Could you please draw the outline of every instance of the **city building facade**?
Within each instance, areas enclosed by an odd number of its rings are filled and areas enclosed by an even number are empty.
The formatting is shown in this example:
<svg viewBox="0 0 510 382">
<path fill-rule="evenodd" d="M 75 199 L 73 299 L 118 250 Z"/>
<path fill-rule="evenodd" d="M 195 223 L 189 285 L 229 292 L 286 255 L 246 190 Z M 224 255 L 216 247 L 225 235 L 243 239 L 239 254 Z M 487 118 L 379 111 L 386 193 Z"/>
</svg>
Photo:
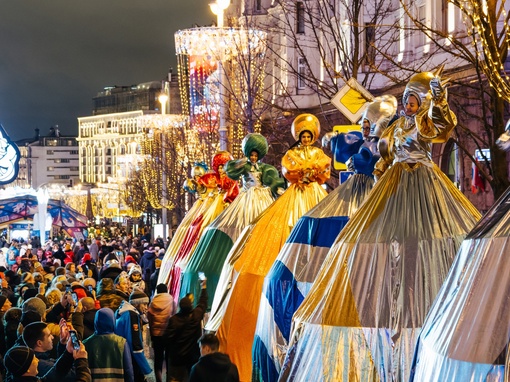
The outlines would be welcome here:
<svg viewBox="0 0 510 382">
<path fill-rule="evenodd" d="M 18 186 L 24 188 L 30 188 L 37 189 L 42 186 L 61 185 L 72 186 L 78 183 L 79 179 L 78 156 L 78 144 L 75 136 L 62 136 L 57 126 L 50 128 L 48 135 L 40 136 L 39 129 L 35 129 L 36 133 L 33 138 L 24 139 L 16 142 L 21 153 L 20 167 L 17 179 L 9 186 Z"/>
</svg>

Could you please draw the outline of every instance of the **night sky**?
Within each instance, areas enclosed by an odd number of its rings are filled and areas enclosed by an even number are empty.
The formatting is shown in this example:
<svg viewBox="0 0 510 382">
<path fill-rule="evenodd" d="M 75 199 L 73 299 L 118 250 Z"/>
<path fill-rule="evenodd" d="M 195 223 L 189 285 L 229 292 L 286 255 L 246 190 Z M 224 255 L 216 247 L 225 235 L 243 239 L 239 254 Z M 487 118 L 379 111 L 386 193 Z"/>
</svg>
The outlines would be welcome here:
<svg viewBox="0 0 510 382">
<path fill-rule="evenodd" d="M 191 28 L 193 24 L 209 25 L 217 18 L 209 11 L 208 0 L 0 0 L 0 122 L 13 140 L 29 138 L 35 135 L 34 129 L 39 128 L 44 136 L 52 125 L 58 125 L 63 135 L 78 134 L 78 117 L 91 115 L 93 97 L 107 85 L 129 85 L 161 79 L 165 77 L 169 67 L 176 69 L 174 34 L 177 30 Z"/>
</svg>

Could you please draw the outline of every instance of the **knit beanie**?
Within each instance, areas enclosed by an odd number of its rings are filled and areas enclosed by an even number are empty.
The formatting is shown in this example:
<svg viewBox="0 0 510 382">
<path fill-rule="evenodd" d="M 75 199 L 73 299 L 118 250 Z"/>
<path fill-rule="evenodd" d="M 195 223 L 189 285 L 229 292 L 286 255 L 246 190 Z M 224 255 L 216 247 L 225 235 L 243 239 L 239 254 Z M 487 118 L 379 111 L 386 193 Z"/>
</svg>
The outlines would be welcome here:
<svg viewBox="0 0 510 382">
<path fill-rule="evenodd" d="M 141 290 L 135 289 L 131 294 L 129 297 L 129 302 L 133 305 L 138 305 L 143 303 L 147 304 L 149 303 L 149 299 L 147 295 L 143 292 Z"/>
<path fill-rule="evenodd" d="M 36 297 L 31 297 L 24 302 L 22 306 L 22 310 L 23 312 L 32 311 L 39 313 L 39 315 L 43 318 L 46 311 L 46 304 L 40 298 Z"/>
<path fill-rule="evenodd" d="M 27 311 L 22 313 L 21 317 L 20 322 L 23 326 L 24 327 L 34 322 L 39 322 L 42 320 L 42 316 L 38 313 L 34 311 Z"/>
<path fill-rule="evenodd" d="M 34 351 L 27 347 L 18 346 L 12 348 L 8 350 L 4 357 L 4 364 L 7 370 L 7 376 L 11 375 L 15 377 L 21 376 L 27 372 L 31 364 L 34 357 Z"/>
</svg>

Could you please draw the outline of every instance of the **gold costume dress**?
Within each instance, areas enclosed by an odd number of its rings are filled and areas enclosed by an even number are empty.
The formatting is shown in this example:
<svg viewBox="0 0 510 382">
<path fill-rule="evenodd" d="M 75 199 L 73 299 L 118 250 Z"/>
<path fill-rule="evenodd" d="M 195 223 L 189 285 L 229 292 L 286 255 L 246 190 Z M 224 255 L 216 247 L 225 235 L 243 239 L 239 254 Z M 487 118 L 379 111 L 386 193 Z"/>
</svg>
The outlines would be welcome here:
<svg viewBox="0 0 510 382">
<path fill-rule="evenodd" d="M 298 146 L 289 150 L 282 159 L 282 171 L 286 179 L 291 182 L 290 187 L 260 216 L 242 232 L 228 256 L 222 271 L 213 302 L 211 317 L 205 328 L 207 330 L 216 331 L 220 341 L 221 351 L 228 353 L 231 359 L 238 367 L 241 381 L 251 381 L 252 364 L 251 352 L 264 278 L 268 272 L 296 222 L 304 214 L 324 198 L 327 193 L 321 186 L 329 177 L 331 160 L 320 148 L 311 146 Z"/>
<path fill-rule="evenodd" d="M 340 233 L 327 256 L 309 293 L 294 315 L 289 349 L 280 376 L 281 381 L 408 381 L 415 343 L 426 315 L 449 270 L 457 250 L 465 236 L 480 217 L 479 213 L 432 161 L 430 155 L 430 143 L 445 142 L 456 123 L 456 117 L 449 109 L 445 97 L 435 101 L 429 96 L 423 98 L 420 109 L 412 117 L 402 116 L 383 133 L 379 147 L 382 158 L 379 168 L 390 167 L 375 185 L 370 195 Z"/>
</svg>

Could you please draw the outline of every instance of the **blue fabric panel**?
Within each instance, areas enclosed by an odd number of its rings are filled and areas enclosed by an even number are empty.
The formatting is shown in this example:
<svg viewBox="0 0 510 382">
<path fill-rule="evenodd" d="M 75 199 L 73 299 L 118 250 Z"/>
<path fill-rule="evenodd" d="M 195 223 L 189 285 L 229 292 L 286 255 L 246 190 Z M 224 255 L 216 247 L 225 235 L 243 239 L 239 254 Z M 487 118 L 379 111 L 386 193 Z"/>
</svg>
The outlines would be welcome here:
<svg viewBox="0 0 510 382">
<path fill-rule="evenodd" d="M 348 216 L 337 216 L 322 218 L 320 219 L 304 216 L 299 219 L 286 242 L 289 243 L 296 243 L 322 247 L 331 247 L 342 228 L 348 223 Z"/>
<path fill-rule="evenodd" d="M 304 297 L 299 290 L 293 274 L 285 265 L 278 260 L 276 260 L 272 267 L 270 272 L 265 281 L 266 298 L 268 299 L 270 305 L 273 309 L 275 322 L 285 339 L 289 340 L 292 316 L 304 299 Z"/>
<path fill-rule="evenodd" d="M 252 381 L 260 382 L 264 382 L 277 381 L 279 373 L 278 372 L 273 361 L 269 355 L 268 351 L 265 345 L 259 336 L 255 335 L 254 340 L 252 351 L 253 356 L 253 360 Z"/>
</svg>

